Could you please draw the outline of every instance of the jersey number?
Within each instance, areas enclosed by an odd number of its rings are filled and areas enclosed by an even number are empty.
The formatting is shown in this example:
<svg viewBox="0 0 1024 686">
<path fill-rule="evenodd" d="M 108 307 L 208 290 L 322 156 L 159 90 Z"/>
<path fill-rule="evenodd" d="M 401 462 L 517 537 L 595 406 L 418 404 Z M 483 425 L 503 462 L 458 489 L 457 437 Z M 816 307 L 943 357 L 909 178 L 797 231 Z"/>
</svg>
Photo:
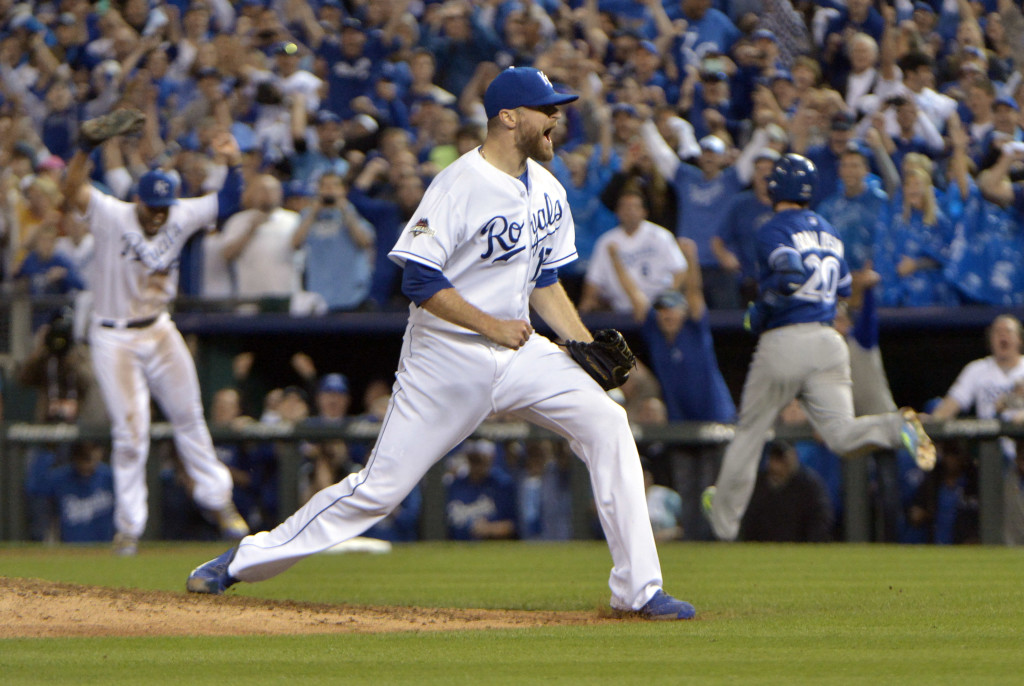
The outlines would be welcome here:
<svg viewBox="0 0 1024 686">
<path fill-rule="evenodd" d="M 822 257 L 815 254 L 810 254 L 802 261 L 809 276 L 792 297 L 809 302 L 820 302 L 830 305 L 835 303 L 841 269 L 840 262 L 836 257 L 829 255 Z"/>
<path fill-rule="evenodd" d="M 539 278 L 545 261 L 552 251 L 551 247 L 545 247 L 538 251 L 538 262 L 530 282 L 535 281 Z"/>
</svg>

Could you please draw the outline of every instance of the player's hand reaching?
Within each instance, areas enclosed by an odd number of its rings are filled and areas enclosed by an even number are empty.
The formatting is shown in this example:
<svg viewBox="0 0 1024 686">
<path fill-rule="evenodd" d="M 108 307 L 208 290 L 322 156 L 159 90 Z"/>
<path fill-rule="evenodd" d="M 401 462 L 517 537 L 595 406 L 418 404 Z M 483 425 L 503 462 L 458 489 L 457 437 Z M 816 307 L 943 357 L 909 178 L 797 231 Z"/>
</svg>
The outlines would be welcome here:
<svg viewBox="0 0 1024 686">
<path fill-rule="evenodd" d="M 487 338 L 498 344 L 516 351 L 524 345 L 532 334 L 534 330 L 529 322 L 521 320 L 508 320 L 496 319 L 491 327 L 487 330 L 482 332 Z"/>
</svg>

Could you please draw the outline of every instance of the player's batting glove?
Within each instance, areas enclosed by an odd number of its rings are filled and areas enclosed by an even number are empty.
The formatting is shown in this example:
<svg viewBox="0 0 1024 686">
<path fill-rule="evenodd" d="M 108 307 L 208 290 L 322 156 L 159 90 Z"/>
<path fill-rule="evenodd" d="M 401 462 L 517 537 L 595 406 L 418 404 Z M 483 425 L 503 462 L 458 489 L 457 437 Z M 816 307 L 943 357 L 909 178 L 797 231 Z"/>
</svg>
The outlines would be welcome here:
<svg viewBox="0 0 1024 686">
<path fill-rule="evenodd" d="M 89 152 L 113 137 L 137 132 L 142 129 L 146 119 L 145 114 L 137 109 L 120 109 L 84 122 L 79 126 L 79 145 L 84 151 Z"/>
<path fill-rule="evenodd" d="M 589 343 L 572 340 L 563 343 L 571 357 L 598 382 L 604 390 L 611 390 L 620 386 L 628 379 L 630 371 L 636 364 L 635 357 L 621 333 L 613 329 L 602 329 L 594 333 L 594 341 Z"/>
<path fill-rule="evenodd" d="M 744 329 L 748 332 L 756 335 L 762 332 L 766 323 L 768 314 L 765 307 L 760 303 L 750 302 L 744 315 L 743 322 Z"/>
</svg>

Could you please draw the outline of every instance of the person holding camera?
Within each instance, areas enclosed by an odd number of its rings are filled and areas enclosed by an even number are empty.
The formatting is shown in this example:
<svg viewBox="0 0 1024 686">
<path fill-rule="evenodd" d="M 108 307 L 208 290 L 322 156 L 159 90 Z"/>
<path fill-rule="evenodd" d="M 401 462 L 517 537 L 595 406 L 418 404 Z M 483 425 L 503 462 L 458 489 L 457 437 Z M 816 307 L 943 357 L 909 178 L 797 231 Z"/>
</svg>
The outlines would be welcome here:
<svg viewBox="0 0 1024 686">
<path fill-rule="evenodd" d="M 322 295 L 331 311 L 344 311 L 358 309 L 369 296 L 375 256 L 375 233 L 373 228 L 355 209 L 346 197 L 347 189 L 341 176 L 331 171 L 320 176 L 316 198 L 303 214 L 300 224 L 292 237 L 292 248 L 305 251 L 305 289 Z"/>
<path fill-rule="evenodd" d="M 19 386 L 36 390 L 36 406 L 34 416 L 35 422 L 60 424 L 77 422 L 80 415 L 80 406 L 88 397 L 95 383 L 88 360 L 81 347 L 75 345 L 72 333 L 72 314 L 68 311 L 58 314 L 37 330 L 32 351 L 18 368 L 17 381 Z M 68 461 L 67 445 L 36 444 L 25 452 L 23 493 L 31 540 L 37 541 L 56 540 L 56 516 L 51 496 L 51 474 L 55 468 Z"/>
<path fill-rule="evenodd" d="M 24 387 L 38 389 L 35 421 L 51 423 L 74 423 L 79 417 L 79 404 L 83 401 L 94 382 L 90 366 L 81 349 L 75 345 L 72 329 L 72 315 L 70 311 L 59 313 L 37 330 L 33 350 L 20 366 L 17 381 Z"/>
</svg>

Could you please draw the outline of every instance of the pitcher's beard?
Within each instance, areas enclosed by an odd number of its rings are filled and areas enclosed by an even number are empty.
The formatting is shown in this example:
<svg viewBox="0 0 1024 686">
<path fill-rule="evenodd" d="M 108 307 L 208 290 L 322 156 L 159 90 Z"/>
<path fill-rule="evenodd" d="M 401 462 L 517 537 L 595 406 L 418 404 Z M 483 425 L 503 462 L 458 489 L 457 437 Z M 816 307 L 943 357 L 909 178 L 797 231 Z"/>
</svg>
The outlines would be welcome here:
<svg viewBox="0 0 1024 686">
<path fill-rule="evenodd" d="M 534 130 L 530 131 L 522 129 L 517 129 L 515 143 L 517 150 L 526 157 L 542 162 L 550 161 L 554 156 L 553 145 L 549 137 L 544 135 L 540 130 Z"/>
</svg>

